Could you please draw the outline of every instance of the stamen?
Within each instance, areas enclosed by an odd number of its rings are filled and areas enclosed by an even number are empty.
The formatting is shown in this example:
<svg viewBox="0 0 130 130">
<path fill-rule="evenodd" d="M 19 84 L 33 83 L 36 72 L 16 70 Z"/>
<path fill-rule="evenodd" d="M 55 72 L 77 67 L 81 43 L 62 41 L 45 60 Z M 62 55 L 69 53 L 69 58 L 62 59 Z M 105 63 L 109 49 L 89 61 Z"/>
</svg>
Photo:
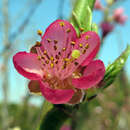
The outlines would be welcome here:
<svg viewBox="0 0 130 130">
<path fill-rule="evenodd" d="M 58 64 L 58 60 L 54 62 L 56 63 L 57 64 Z"/>
<path fill-rule="evenodd" d="M 48 38 L 47 40 L 49 44 L 51 41 L 52 40 Z"/>
<path fill-rule="evenodd" d="M 46 49 L 44 52 L 45 56 L 47 53 Z"/>
<path fill-rule="evenodd" d="M 89 48 L 89 44 L 87 43 L 85 47 L 87 50 Z"/>
<path fill-rule="evenodd" d="M 59 42 L 56 40 L 54 40 L 54 43 L 57 44 Z"/>
<path fill-rule="evenodd" d="M 79 63 L 78 62 L 74 62 L 75 65 L 77 66 Z"/>
<path fill-rule="evenodd" d="M 41 60 L 41 57 L 39 56 L 36 57 L 38 58 L 36 59 Z"/>
<path fill-rule="evenodd" d="M 45 64 L 49 64 L 49 60 L 44 61 L 47 63 Z"/>
<path fill-rule="evenodd" d="M 42 31 L 41 30 L 37 30 L 37 34 L 41 36 L 42 35 Z"/>
<path fill-rule="evenodd" d="M 52 69 L 54 66 L 54 64 L 52 63 L 50 65 Z"/>
<path fill-rule="evenodd" d="M 61 22 L 59 23 L 62 28 L 65 24 L 64 22 L 63 22 Z"/>
<path fill-rule="evenodd" d="M 73 45 L 74 47 L 75 43 L 74 41 L 73 41 L 71 41 L 71 45 Z"/>
<path fill-rule="evenodd" d="M 54 46 L 54 50 L 57 50 L 57 46 Z"/>
<path fill-rule="evenodd" d="M 85 48 L 82 52 L 82 54 L 85 54 L 86 53 L 86 49 Z"/>
<path fill-rule="evenodd" d="M 69 27 L 66 31 L 67 33 L 71 32 L 71 29 Z"/>
<path fill-rule="evenodd" d="M 57 55 L 54 57 L 57 59 L 59 59 L 59 56 Z"/>
<path fill-rule="evenodd" d="M 54 59 L 51 55 L 50 60 L 53 61 L 54 61 Z"/>
<path fill-rule="evenodd" d="M 42 44 L 38 41 L 36 41 L 36 45 L 39 46 Z"/>
<path fill-rule="evenodd" d="M 80 31 L 83 32 L 84 30 L 84 28 L 80 28 Z"/>
<path fill-rule="evenodd" d="M 83 46 L 83 44 L 80 43 L 79 46 L 81 49 Z"/>
<path fill-rule="evenodd" d="M 87 41 L 90 37 L 89 35 L 86 35 L 85 39 L 86 38 Z"/>
<path fill-rule="evenodd" d="M 64 51 L 67 49 L 65 48 L 61 49 Z"/>
<path fill-rule="evenodd" d="M 71 56 L 76 59 L 78 59 L 80 56 L 80 51 L 78 50 L 73 50 Z"/>
</svg>

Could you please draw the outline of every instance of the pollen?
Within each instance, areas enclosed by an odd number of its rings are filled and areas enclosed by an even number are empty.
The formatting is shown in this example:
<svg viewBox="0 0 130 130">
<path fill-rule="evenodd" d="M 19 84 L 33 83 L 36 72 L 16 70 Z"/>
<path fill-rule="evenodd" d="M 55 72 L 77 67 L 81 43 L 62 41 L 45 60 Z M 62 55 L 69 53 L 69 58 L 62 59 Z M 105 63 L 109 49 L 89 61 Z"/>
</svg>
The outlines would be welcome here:
<svg viewBox="0 0 130 130">
<path fill-rule="evenodd" d="M 78 50 L 73 50 L 71 56 L 72 54 L 72 57 L 76 59 L 80 57 L 80 51 Z"/>
<path fill-rule="evenodd" d="M 36 45 L 39 46 L 42 44 L 38 41 L 36 41 Z"/>
<path fill-rule="evenodd" d="M 64 22 L 63 22 L 61 22 L 59 23 L 62 28 L 65 24 Z"/>
<path fill-rule="evenodd" d="M 49 44 L 51 41 L 52 40 L 48 38 L 47 40 Z"/>
<path fill-rule="evenodd" d="M 65 58 L 64 61 L 66 61 L 66 62 L 70 60 L 67 58 Z"/>
<path fill-rule="evenodd" d="M 63 51 L 67 50 L 65 49 L 67 48 L 62 48 Z"/>
<path fill-rule="evenodd" d="M 87 41 L 90 37 L 89 35 L 86 35 L 85 39 L 86 38 Z"/>
<path fill-rule="evenodd" d="M 42 35 L 42 31 L 41 30 L 37 30 L 37 34 L 41 36 Z"/>
</svg>

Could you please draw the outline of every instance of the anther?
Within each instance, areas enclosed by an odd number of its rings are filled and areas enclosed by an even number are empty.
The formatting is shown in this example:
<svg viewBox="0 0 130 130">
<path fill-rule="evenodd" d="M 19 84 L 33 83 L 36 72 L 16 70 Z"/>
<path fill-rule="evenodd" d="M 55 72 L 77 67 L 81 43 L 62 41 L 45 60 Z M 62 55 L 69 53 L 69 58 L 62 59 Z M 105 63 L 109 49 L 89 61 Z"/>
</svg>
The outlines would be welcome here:
<svg viewBox="0 0 130 130">
<path fill-rule="evenodd" d="M 54 43 L 57 44 L 59 42 L 56 40 L 54 40 Z"/>
<path fill-rule="evenodd" d="M 49 60 L 46 60 L 46 64 L 49 64 Z"/>
<path fill-rule="evenodd" d="M 57 46 L 54 46 L 54 50 L 57 50 Z"/>
<path fill-rule="evenodd" d="M 65 60 L 66 62 L 70 60 L 68 58 L 64 58 L 64 62 Z"/>
<path fill-rule="evenodd" d="M 89 35 L 86 35 L 85 39 L 86 38 L 87 41 L 90 37 Z"/>
<path fill-rule="evenodd" d="M 50 60 L 53 61 L 54 61 L 54 59 L 51 55 Z"/>
<path fill-rule="evenodd" d="M 87 43 L 85 47 L 85 49 L 88 49 L 89 48 L 89 44 Z"/>
<path fill-rule="evenodd" d="M 84 30 L 84 28 L 80 28 L 80 31 L 83 32 Z"/>
<path fill-rule="evenodd" d="M 85 48 L 82 52 L 84 55 L 86 53 L 86 49 Z"/>
<path fill-rule="evenodd" d="M 77 66 L 79 63 L 78 62 L 74 62 L 75 65 Z"/>
<path fill-rule="evenodd" d="M 50 65 L 52 69 L 54 66 L 54 64 L 52 63 Z"/>
<path fill-rule="evenodd" d="M 36 59 L 41 60 L 41 57 L 39 56 L 36 57 L 38 58 Z"/>
<path fill-rule="evenodd" d="M 79 46 L 81 48 L 84 46 L 80 43 Z"/>
<path fill-rule="evenodd" d="M 67 33 L 71 32 L 71 29 L 69 27 L 66 31 Z"/>
<path fill-rule="evenodd" d="M 59 59 L 59 56 L 57 55 L 54 57 L 57 59 Z"/>
<path fill-rule="evenodd" d="M 52 40 L 48 38 L 47 40 L 49 44 L 51 41 Z"/>
<path fill-rule="evenodd" d="M 39 46 L 42 44 L 38 41 L 36 41 L 36 45 Z"/>
<path fill-rule="evenodd" d="M 75 42 L 73 41 L 71 41 L 71 45 L 75 45 Z"/>
<path fill-rule="evenodd" d="M 47 53 L 46 49 L 44 52 L 45 56 Z"/>
<path fill-rule="evenodd" d="M 61 52 L 58 52 L 59 55 L 61 55 Z"/>
<path fill-rule="evenodd" d="M 64 22 L 63 22 L 61 22 L 59 23 L 62 28 L 65 24 Z"/>
<path fill-rule="evenodd" d="M 67 50 L 65 49 L 67 48 L 62 48 L 63 51 Z"/>
<path fill-rule="evenodd" d="M 41 30 L 37 30 L 37 34 L 41 36 L 42 35 L 42 31 Z"/>
</svg>

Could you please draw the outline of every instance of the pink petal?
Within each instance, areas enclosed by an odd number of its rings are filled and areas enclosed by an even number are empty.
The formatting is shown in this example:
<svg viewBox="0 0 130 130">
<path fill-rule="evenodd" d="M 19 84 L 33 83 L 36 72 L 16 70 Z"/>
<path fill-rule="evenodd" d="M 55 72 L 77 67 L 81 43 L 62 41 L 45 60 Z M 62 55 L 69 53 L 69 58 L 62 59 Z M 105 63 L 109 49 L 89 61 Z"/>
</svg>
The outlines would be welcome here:
<svg viewBox="0 0 130 130">
<path fill-rule="evenodd" d="M 17 54 L 13 56 L 13 62 L 16 69 L 20 74 L 29 79 L 33 80 L 37 80 L 42 78 L 43 76 L 43 72 L 41 68 L 40 63 L 37 58 L 37 55 L 32 53 L 22 52 L 21 52 L 17 53 Z"/>
<path fill-rule="evenodd" d="M 70 89 L 51 89 L 47 83 L 43 83 L 41 80 L 40 85 L 40 87 L 42 94 L 45 98 L 47 100 L 53 104 L 62 104 L 66 103 L 71 99 L 74 94 L 74 90 Z"/>
<path fill-rule="evenodd" d="M 43 37 L 42 36 L 42 40 L 41 42 L 43 47 L 44 45 L 44 49 L 47 50 L 48 55 L 55 56 L 59 52 L 63 52 L 62 49 L 65 48 L 67 49 L 66 52 L 70 52 L 72 47 L 70 43 L 71 41 L 75 41 L 75 40 L 77 37 L 76 32 L 72 25 L 67 21 L 63 20 L 57 20 L 54 22 L 47 28 L 45 33 Z M 55 50 L 55 45 L 57 48 L 57 50 Z M 55 42 L 56 40 L 57 42 L 57 43 Z M 48 41 L 49 40 L 51 41 Z"/>
<path fill-rule="evenodd" d="M 77 88 L 83 89 L 87 89 L 92 87 L 99 83 L 102 79 L 104 76 L 105 72 L 105 68 L 104 63 L 100 60 L 96 60 L 91 62 L 90 62 L 86 68 L 83 74 L 83 77 L 75 79 L 72 79 L 72 84 Z"/>
</svg>

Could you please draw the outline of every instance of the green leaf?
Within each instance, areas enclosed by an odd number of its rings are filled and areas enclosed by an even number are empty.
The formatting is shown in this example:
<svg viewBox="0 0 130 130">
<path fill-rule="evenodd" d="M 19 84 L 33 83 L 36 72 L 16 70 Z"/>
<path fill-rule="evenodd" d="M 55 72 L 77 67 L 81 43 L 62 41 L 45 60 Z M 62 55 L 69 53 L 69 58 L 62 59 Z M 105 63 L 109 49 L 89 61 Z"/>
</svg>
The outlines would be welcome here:
<svg viewBox="0 0 130 130">
<path fill-rule="evenodd" d="M 94 4 L 95 0 L 77 0 L 75 4 L 74 8 L 72 12 L 72 16 L 70 20 L 71 23 L 75 28 L 77 32 L 77 34 L 80 34 L 81 29 L 85 32 L 91 30 L 92 18 L 92 11 Z"/>
<path fill-rule="evenodd" d="M 94 23 L 93 22 L 91 29 L 91 31 L 93 31 L 97 33 L 98 33 L 98 26 Z"/>
<path fill-rule="evenodd" d="M 103 80 L 101 84 L 101 89 L 103 87 L 104 88 L 108 87 L 111 83 L 112 84 L 116 77 L 123 68 L 126 62 L 128 57 L 130 54 L 130 45 L 128 45 L 124 52 L 111 64 L 107 67 L 106 72 L 106 73 Z"/>
</svg>

